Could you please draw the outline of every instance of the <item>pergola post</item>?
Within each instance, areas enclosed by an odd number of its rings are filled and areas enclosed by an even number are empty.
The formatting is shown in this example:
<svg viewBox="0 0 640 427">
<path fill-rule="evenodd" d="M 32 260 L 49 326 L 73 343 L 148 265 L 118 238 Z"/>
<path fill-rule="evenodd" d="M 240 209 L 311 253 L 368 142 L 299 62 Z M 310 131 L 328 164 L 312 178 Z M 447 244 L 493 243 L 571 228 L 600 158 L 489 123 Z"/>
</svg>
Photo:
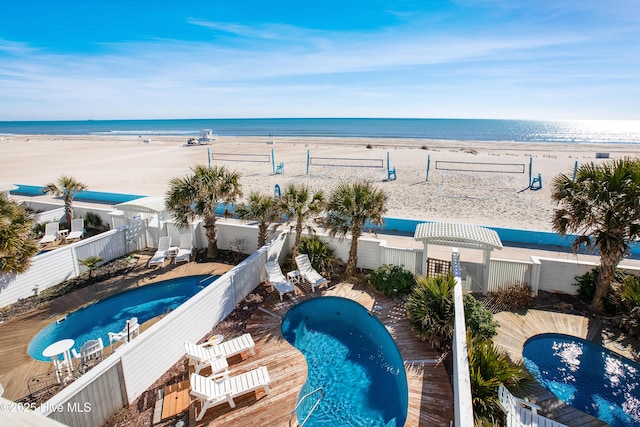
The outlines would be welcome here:
<svg viewBox="0 0 640 427">
<path fill-rule="evenodd" d="M 482 289 L 482 293 L 486 296 L 488 292 L 489 275 L 490 269 L 490 261 L 491 249 L 484 248 L 483 251 L 483 260 Z"/>
<path fill-rule="evenodd" d="M 428 271 L 427 268 L 428 257 L 427 255 L 428 243 L 429 242 L 425 241 L 423 243 L 423 257 L 424 257 L 422 265 L 423 265 L 423 268 L 422 275 L 426 276 Z"/>
</svg>

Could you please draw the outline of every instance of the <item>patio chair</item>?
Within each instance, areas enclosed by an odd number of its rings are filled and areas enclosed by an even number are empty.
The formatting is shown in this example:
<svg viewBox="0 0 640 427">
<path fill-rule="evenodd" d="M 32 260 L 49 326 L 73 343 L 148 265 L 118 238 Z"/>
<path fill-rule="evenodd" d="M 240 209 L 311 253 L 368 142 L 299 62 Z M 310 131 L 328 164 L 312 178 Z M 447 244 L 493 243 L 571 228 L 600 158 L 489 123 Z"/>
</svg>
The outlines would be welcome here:
<svg viewBox="0 0 640 427">
<path fill-rule="evenodd" d="M 126 343 L 132 339 L 139 334 L 139 325 L 137 317 L 133 317 L 127 321 L 124 328 L 119 332 L 108 332 L 109 341 L 111 346 L 112 345 L 117 342 Z"/>
<path fill-rule="evenodd" d="M 78 372 L 84 373 L 92 367 L 103 360 L 103 352 L 104 346 L 101 338 L 100 337 L 96 340 L 89 340 L 80 347 L 80 354 L 74 349 L 71 350 L 74 358 L 78 360 Z"/>
<path fill-rule="evenodd" d="M 59 236 L 59 222 L 50 222 L 45 225 L 45 234 L 39 243 L 43 245 L 46 245 L 50 243 L 54 243 L 58 240 Z"/>
<path fill-rule="evenodd" d="M 281 301 L 283 300 L 283 295 L 290 292 L 297 296 L 297 291 L 294 285 L 288 281 L 281 271 L 281 268 L 277 260 L 273 260 L 275 261 L 270 261 L 265 264 L 265 269 L 266 269 L 268 281 L 270 282 L 273 291 L 274 287 L 279 293 Z"/>
<path fill-rule="evenodd" d="M 315 291 L 315 288 L 324 284 L 326 286 L 328 282 L 326 278 L 322 277 L 312 266 L 307 254 L 300 254 L 295 258 L 296 264 L 301 275 L 304 281 L 305 281 L 311 285 L 312 291 Z"/>
<path fill-rule="evenodd" d="M 179 262 L 190 262 L 191 257 L 193 250 L 192 237 L 191 233 L 187 234 L 180 234 L 180 245 L 177 253 L 175 257 L 174 262 L 176 264 Z"/>
<path fill-rule="evenodd" d="M 211 361 L 218 358 L 228 358 L 246 351 L 250 351 L 251 355 L 255 355 L 255 344 L 250 334 L 247 333 L 239 337 L 212 346 L 195 344 L 191 342 L 185 342 L 185 349 L 188 357 L 193 361 L 197 373 L 205 367 L 211 365 Z"/>
<path fill-rule="evenodd" d="M 200 413 L 196 416 L 196 421 L 202 420 L 206 411 L 210 408 L 223 403 L 228 402 L 232 408 L 236 408 L 234 398 L 260 389 L 264 389 L 265 393 L 269 394 L 270 377 L 266 367 L 262 366 L 245 373 L 227 378 L 216 380 L 193 373 L 190 378 L 191 388 L 191 395 L 199 399 L 201 403 Z"/>
<path fill-rule="evenodd" d="M 201 370 L 207 367 L 211 367 L 211 376 L 215 377 L 221 374 L 224 376 L 228 375 L 228 363 L 225 357 L 213 355 L 209 352 L 209 348 L 202 345 L 195 344 L 191 342 L 184 342 L 186 354 L 194 366 L 195 373 L 199 374 Z"/>
<path fill-rule="evenodd" d="M 72 240 L 79 240 L 83 237 L 85 232 L 84 225 L 84 218 L 78 218 L 71 221 L 71 232 L 67 235 L 66 240 L 68 242 Z"/>
<path fill-rule="evenodd" d="M 164 263 L 166 259 L 169 255 L 169 250 L 171 246 L 171 236 L 163 236 L 160 237 L 157 250 L 150 260 L 149 259 L 148 266 L 150 267 L 154 265 L 162 265 L 164 268 Z"/>
</svg>

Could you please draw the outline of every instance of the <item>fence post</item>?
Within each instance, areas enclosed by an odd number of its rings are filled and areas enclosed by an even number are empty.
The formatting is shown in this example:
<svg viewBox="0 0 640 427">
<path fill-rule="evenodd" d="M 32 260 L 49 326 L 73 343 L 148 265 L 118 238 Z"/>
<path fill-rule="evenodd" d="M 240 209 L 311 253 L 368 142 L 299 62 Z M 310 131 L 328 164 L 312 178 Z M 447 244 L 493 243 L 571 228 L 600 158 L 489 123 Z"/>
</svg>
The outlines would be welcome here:
<svg viewBox="0 0 640 427">
<path fill-rule="evenodd" d="M 530 285 L 532 293 L 536 296 L 538 295 L 540 275 L 541 275 L 541 269 L 542 265 L 539 258 L 535 256 L 531 257 L 532 264 L 530 278 Z"/>
</svg>

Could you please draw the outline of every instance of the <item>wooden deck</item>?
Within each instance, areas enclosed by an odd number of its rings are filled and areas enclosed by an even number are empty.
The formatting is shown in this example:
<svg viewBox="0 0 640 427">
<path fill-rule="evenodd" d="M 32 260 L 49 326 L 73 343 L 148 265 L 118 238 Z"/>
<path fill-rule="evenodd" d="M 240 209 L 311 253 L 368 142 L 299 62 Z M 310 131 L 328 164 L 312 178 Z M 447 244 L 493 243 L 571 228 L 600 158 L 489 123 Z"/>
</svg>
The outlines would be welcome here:
<svg viewBox="0 0 640 427">
<path fill-rule="evenodd" d="M 305 360 L 301 353 L 284 339 L 280 331 L 281 316 L 297 302 L 322 295 L 340 296 L 354 300 L 370 310 L 376 307 L 374 313 L 390 331 L 398 346 L 405 361 L 414 361 L 405 364 L 409 389 L 409 401 L 407 427 L 428 426 L 448 426 L 453 417 L 453 398 L 452 389 L 444 366 L 437 364 L 439 354 L 413 336 L 403 309 L 392 301 L 371 289 L 343 283 L 322 292 L 311 293 L 309 289 L 301 296 L 281 302 L 276 293 L 270 294 L 271 298 L 262 305 L 269 313 L 259 310 L 252 317 L 247 327 L 256 342 L 256 355 L 231 364 L 231 375 L 236 375 L 263 365 L 267 367 L 272 382 L 270 386 L 271 393 L 267 395 L 262 391 L 242 396 L 236 400 L 237 406 L 234 410 L 227 403 L 208 410 L 204 418 L 196 426 L 223 425 L 287 426 L 299 392 L 306 379 L 307 369 Z M 199 403 L 192 405 L 190 420 L 194 420 L 193 406 L 199 411 Z"/>
<path fill-rule="evenodd" d="M 501 312 L 495 315 L 495 319 L 500 323 L 498 334 L 494 339 L 495 343 L 508 352 L 513 360 L 522 360 L 522 349 L 525 342 L 530 337 L 544 333 L 559 333 L 566 334 L 589 340 L 633 360 L 635 355 L 629 349 L 640 349 L 640 343 L 636 340 L 622 335 L 618 332 L 607 329 L 598 319 L 561 313 L 537 310 L 528 310 L 524 315 L 510 312 Z M 572 427 L 584 426 L 591 427 L 608 426 L 604 422 L 565 404 L 542 386 L 535 384 L 532 391 L 524 397 L 542 407 L 540 414 Z M 620 350 L 620 344 L 627 350 Z"/>
</svg>

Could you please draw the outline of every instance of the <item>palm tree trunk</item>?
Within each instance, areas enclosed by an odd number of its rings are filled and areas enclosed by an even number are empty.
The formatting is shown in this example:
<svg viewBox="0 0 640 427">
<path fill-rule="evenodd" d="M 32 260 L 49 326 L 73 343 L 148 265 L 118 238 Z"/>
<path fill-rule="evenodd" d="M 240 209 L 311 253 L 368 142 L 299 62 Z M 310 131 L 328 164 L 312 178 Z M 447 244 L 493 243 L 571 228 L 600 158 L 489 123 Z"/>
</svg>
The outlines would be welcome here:
<svg viewBox="0 0 640 427">
<path fill-rule="evenodd" d="M 349 257 L 346 270 L 346 273 L 351 276 L 355 274 L 355 271 L 357 266 L 358 256 L 357 254 L 358 240 L 361 234 L 361 231 L 359 227 L 355 227 L 352 231 L 352 239 L 349 252 Z"/>
<path fill-rule="evenodd" d="M 260 223 L 259 226 L 258 244 L 258 248 L 259 248 L 265 245 L 267 237 L 268 225 L 267 223 Z"/>
<path fill-rule="evenodd" d="M 623 257 L 616 254 L 606 254 L 602 253 L 601 258 L 600 271 L 598 275 L 596 288 L 591 305 L 591 309 L 598 314 L 604 314 L 605 310 L 604 303 L 615 275 L 615 271 L 619 263 Z"/>
<path fill-rule="evenodd" d="M 296 235 L 293 249 L 292 254 L 292 259 L 293 257 L 294 261 L 298 254 L 300 244 L 303 225 L 301 220 L 299 219 L 297 220 L 295 229 Z"/>
<path fill-rule="evenodd" d="M 217 257 L 217 250 L 218 252 L 217 244 L 217 240 L 216 219 L 215 215 L 211 216 L 207 216 L 205 219 L 205 225 L 204 225 L 208 241 L 207 254 L 207 258 L 213 259 L 213 258 Z"/>
<path fill-rule="evenodd" d="M 70 228 L 71 224 L 71 222 L 73 219 L 72 198 L 68 195 L 64 197 L 65 209 L 65 215 L 68 228 Z"/>
</svg>

